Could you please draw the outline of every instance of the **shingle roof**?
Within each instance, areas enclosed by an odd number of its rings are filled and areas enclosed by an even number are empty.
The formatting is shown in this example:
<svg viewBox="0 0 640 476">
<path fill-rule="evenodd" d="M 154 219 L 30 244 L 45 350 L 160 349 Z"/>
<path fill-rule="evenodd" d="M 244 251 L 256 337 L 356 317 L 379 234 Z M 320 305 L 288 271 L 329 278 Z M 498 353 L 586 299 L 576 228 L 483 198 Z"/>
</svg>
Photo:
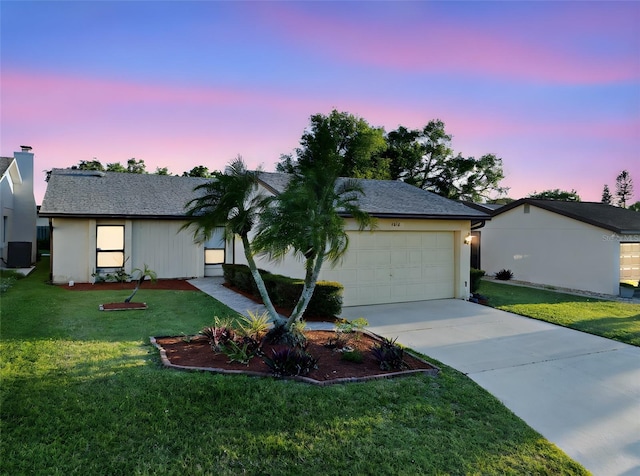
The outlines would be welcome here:
<svg viewBox="0 0 640 476">
<path fill-rule="evenodd" d="M 3 176 L 9 167 L 11 163 L 14 159 L 9 157 L 0 157 L 0 177 Z"/>
<path fill-rule="evenodd" d="M 640 212 L 638 212 L 613 206 L 598 202 L 572 202 L 566 201 L 533 199 L 525 198 L 513 202 L 495 211 L 492 216 L 498 215 L 526 203 L 586 223 L 621 234 L 640 234 Z"/>
<path fill-rule="evenodd" d="M 491 218 L 488 214 L 471 208 L 459 202 L 442 197 L 438 195 L 400 181 L 357 179 L 364 192 L 359 201 L 360 208 L 373 216 L 382 217 L 402 217 L 481 220 Z M 274 192 L 278 193 L 283 191 L 289 180 L 289 175 L 281 173 L 261 172 L 259 176 L 261 182 Z"/>
<path fill-rule="evenodd" d="M 53 169 L 48 184 L 40 212 L 40 216 L 124 217 L 176 218 L 185 216 L 184 205 L 195 196 L 194 187 L 209 180 L 200 178 L 107 172 L 84 171 L 72 169 Z M 488 215 L 457 202 L 420 189 L 402 182 L 358 179 L 365 193 L 360 199 L 360 207 L 372 215 L 380 217 L 401 217 L 480 220 L 489 219 Z M 276 193 L 283 191 L 289 180 L 288 174 L 260 172 L 260 180 L 271 192 Z"/>
<path fill-rule="evenodd" d="M 85 171 L 69 169 L 53 169 L 47 187 L 40 211 L 40 216 L 127 217 L 149 217 L 166 218 L 185 217 L 184 205 L 195 196 L 194 187 L 208 180 L 202 178 L 167 176 L 148 174 Z"/>
</svg>

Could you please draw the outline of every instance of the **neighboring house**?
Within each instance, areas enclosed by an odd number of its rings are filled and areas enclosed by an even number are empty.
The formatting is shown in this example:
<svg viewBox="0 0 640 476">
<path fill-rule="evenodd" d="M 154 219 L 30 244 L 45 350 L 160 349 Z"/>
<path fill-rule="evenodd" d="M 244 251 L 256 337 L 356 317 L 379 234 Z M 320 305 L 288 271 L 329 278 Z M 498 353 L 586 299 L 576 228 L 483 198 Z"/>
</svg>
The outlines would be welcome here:
<svg viewBox="0 0 640 476">
<path fill-rule="evenodd" d="M 36 232 L 36 207 L 33 189 L 33 183 L 34 155 L 30 151 L 32 147 L 22 146 L 22 151 L 14 153 L 14 157 L 0 157 L 0 210 L 2 219 L 0 225 L 0 256 L 3 266 L 18 268 L 25 268 L 31 266 L 36 260 L 37 253 Z"/>
<path fill-rule="evenodd" d="M 39 215 L 52 221 L 52 279 L 54 283 L 90 282 L 92 273 L 106 273 L 122 267 L 128 272 L 147 264 L 158 273 L 158 278 L 202 277 L 220 274 L 221 263 L 245 263 L 240 239 L 226 245 L 218 234 L 204 246 L 194 244 L 191 230 L 179 230 L 185 222 L 184 205 L 195 196 L 193 188 L 207 179 L 198 178 L 53 169 Z M 349 250 L 342 263 L 332 269 L 327 263 L 320 279 L 339 281 L 345 286 L 344 305 L 369 304 L 443 298 L 466 298 L 469 294 L 469 247 L 465 243 L 473 224 L 479 224 L 490 217 L 486 214 L 404 183 L 391 181 L 360 180 L 366 194 L 361 200 L 361 207 L 377 218 L 377 229 L 359 232 L 350 217 L 345 217 L 350 239 Z M 292 258 L 278 264 L 259 259 L 260 268 L 280 274 L 301 278 L 303 272 L 302 262 Z M 285 188 L 288 178 L 286 174 L 260 173 L 261 192 L 275 195 Z"/>
<path fill-rule="evenodd" d="M 640 213 L 601 203 L 527 199 L 515 201 L 494 211 L 491 219 L 480 232 L 481 242 L 480 256 L 482 269 L 491 275 L 502 269 L 510 269 L 514 274 L 515 279 L 539 284 L 587 291 L 612 295 L 618 295 L 620 280 L 640 280 Z"/>
</svg>

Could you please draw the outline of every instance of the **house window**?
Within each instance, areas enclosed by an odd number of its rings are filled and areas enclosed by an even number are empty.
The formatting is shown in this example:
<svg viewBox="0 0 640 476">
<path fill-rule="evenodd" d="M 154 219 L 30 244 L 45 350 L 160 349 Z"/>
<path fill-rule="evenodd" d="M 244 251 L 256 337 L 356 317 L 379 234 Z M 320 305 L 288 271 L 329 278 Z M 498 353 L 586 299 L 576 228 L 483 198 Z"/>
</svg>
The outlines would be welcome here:
<svg viewBox="0 0 640 476">
<path fill-rule="evenodd" d="M 225 243 L 223 229 L 219 228 L 212 233 L 212 235 L 209 240 L 206 241 L 204 245 L 205 259 L 205 265 L 209 265 L 224 264 L 225 260 Z"/>
<path fill-rule="evenodd" d="M 3 216 L 3 220 L 2 239 L 2 243 L 6 243 L 7 242 L 8 226 L 8 216 Z"/>
<path fill-rule="evenodd" d="M 96 268 L 122 268 L 124 265 L 124 225 L 98 225 L 96 229 Z"/>
<path fill-rule="evenodd" d="M 524 204 L 524 212 L 525 214 L 529 214 L 530 212 L 530 204 Z"/>
</svg>

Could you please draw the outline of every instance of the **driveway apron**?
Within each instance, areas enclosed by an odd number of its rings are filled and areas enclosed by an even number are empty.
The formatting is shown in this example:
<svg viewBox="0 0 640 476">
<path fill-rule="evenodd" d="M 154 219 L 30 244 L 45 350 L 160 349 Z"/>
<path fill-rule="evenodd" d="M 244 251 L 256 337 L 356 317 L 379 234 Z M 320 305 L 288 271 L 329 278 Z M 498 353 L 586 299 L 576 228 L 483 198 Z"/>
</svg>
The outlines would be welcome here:
<svg viewBox="0 0 640 476">
<path fill-rule="evenodd" d="M 348 319 L 367 318 L 370 331 L 386 337 L 395 338 L 401 343 L 464 373 L 493 395 L 528 424 L 596 475 L 640 475 L 640 348 L 461 300 L 449 299 L 384 305 L 345 307 L 341 316 Z"/>
</svg>

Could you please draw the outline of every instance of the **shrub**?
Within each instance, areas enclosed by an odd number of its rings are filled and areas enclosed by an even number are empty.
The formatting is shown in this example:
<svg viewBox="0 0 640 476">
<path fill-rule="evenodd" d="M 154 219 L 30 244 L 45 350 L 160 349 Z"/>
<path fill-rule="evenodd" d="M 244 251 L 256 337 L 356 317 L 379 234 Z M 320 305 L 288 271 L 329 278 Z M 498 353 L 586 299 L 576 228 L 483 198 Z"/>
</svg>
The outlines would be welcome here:
<svg viewBox="0 0 640 476">
<path fill-rule="evenodd" d="M 213 326 L 207 326 L 200 331 L 200 334 L 205 336 L 214 352 L 220 352 L 227 345 L 229 341 L 233 341 L 236 337 L 235 331 L 229 322 L 215 317 Z"/>
<path fill-rule="evenodd" d="M 2 269 L 0 271 L 0 293 L 4 293 L 10 289 L 16 282 L 16 281 L 25 277 L 25 275 L 14 270 Z"/>
<path fill-rule="evenodd" d="M 342 352 L 341 359 L 342 360 L 354 363 L 362 363 L 363 361 L 363 356 L 361 352 L 356 349 L 351 351 Z"/>
<path fill-rule="evenodd" d="M 502 269 L 495 274 L 495 278 L 499 280 L 508 280 L 512 279 L 514 275 L 513 274 L 510 270 L 506 269 Z"/>
<path fill-rule="evenodd" d="M 343 334 L 336 332 L 334 337 L 329 338 L 323 345 L 328 348 L 333 349 L 341 349 L 348 345 L 349 339 Z"/>
<path fill-rule="evenodd" d="M 336 316 L 341 313 L 343 301 L 343 293 L 344 289 L 343 285 L 337 282 L 323 281 L 318 281 L 313 294 L 305 314 L 311 315 L 324 316 Z"/>
<path fill-rule="evenodd" d="M 381 342 L 373 346 L 371 350 L 375 359 L 379 362 L 381 370 L 400 370 L 407 367 L 407 364 L 403 361 L 404 351 L 400 345 L 396 343 L 396 339 L 382 338 Z"/>
<path fill-rule="evenodd" d="M 305 313 L 306 316 L 334 316 L 341 314 L 342 306 L 343 285 L 336 282 L 318 281 Z M 302 280 L 273 274 L 263 270 L 259 270 L 273 304 L 288 309 L 293 309 L 301 294 L 304 284 Z M 258 291 L 248 266 L 244 265 L 224 264 L 223 269 L 226 282 L 244 292 L 260 298 Z"/>
<path fill-rule="evenodd" d="M 253 345 L 254 343 L 250 341 L 245 341 L 238 343 L 233 340 L 229 340 L 222 346 L 220 351 L 224 353 L 229 358 L 229 362 L 238 362 L 248 366 L 250 361 L 256 354 L 257 348 Z"/>
<path fill-rule="evenodd" d="M 241 336 L 250 338 L 254 340 L 258 341 L 269 331 L 269 316 L 266 311 L 261 314 L 254 313 L 250 311 L 247 311 L 248 316 L 242 316 L 238 332 Z"/>
<path fill-rule="evenodd" d="M 479 289 L 481 278 L 487 273 L 483 270 L 472 268 L 470 270 L 470 289 L 471 293 L 475 293 Z"/>
<path fill-rule="evenodd" d="M 298 322 L 289 329 L 286 329 L 285 325 L 280 323 L 277 324 L 268 331 L 264 338 L 264 341 L 271 344 L 281 344 L 290 347 L 306 348 L 307 341 L 303 331 L 304 329 L 304 323 Z"/>
<path fill-rule="evenodd" d="M 263 360 L 270 370 L 273 375 L 277 377 L 288 376 L 306 375 L 312 370 L 317 368 L 318 360 L 302 349 L 289 347 L 285 347 L 278 350 L 272 348 L 272 357 L 263 357 Z"/>
<path fill-rule="evenodd" d="M 4 293 L 10 289 L 15 283 L 16 279 L 12 277 L 0 277 L 0 293 Z"/>
<path fill-rule="evenodd" d="M 335 334 L 336 332 L 335 343 L 337 347 L 339 342 L 343 344 L 339 348 L 343 347 L 348 344 L 352 340 L 360 340 L 361 334 L 365 327 L 369 325 L 368 321 L 362 316 L 351 321 L 345 320 L 335 326 Z"/>
</svg>

